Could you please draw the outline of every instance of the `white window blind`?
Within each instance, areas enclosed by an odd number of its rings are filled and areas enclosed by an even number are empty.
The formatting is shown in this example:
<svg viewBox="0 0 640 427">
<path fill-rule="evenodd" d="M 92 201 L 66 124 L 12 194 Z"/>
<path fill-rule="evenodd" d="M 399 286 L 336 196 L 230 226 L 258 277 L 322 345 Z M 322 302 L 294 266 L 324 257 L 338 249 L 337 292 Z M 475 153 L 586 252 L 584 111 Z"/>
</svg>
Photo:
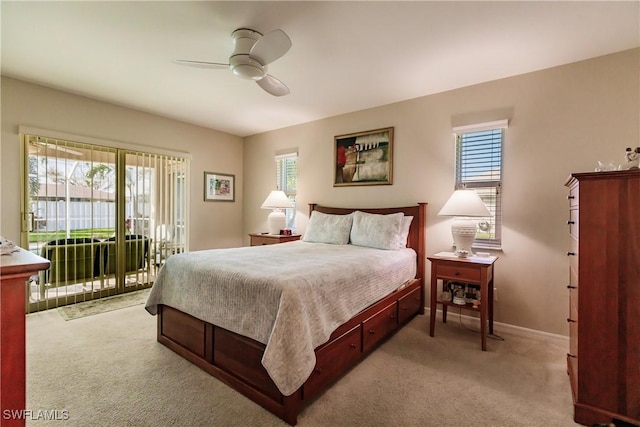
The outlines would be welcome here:
<svg viewBox="0 0 640 427">
<path fill-rule="evenodd" d="M 293 208 L 286 209 L 287 228 L 295 229 L 296 196 L 297 182 L 297 162 L 298 156 L 296 152 L 275 155 L 276 167 L 276 189 L 284 191 L 293 204 Z"/>
<path fill-rule="evenodd" d="M 297 174 L 297 153 L 289 153 L 275 156 L 276 166 L 276 181 L 277 189 L 285 192 L 289 198 L 293 200 L 296 194 Z"/>
<path fill-rule="evenodd" d="M 505 120 L 475 125 L 463 126 L 454 128 L 456 144 L 456 188 L 474 189 L 481 198 L 491 213 L 489 217 L 479 219 L 479 228 L 475 246 L 493 248 L 501 248 L 501 233 L 502 211 L 501 207 L 503 171 L 503 146 L 504 130 L 509 122 Z"/>
</svg>

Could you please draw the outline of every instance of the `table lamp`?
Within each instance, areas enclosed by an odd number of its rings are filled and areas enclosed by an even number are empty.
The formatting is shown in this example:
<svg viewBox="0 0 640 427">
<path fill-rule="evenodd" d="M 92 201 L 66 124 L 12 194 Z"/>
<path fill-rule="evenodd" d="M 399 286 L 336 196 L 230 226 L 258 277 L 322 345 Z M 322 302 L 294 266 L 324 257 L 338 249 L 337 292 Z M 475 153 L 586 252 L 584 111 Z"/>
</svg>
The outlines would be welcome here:
<svg viewBox="0 0 640 427">
<path fill-rule="evenodd" d="M 452 235 L 456 249 L 455 253 L 458 257 L 463 258 L 470 256 L 472 252 L 471 248 L 476 236 L 477 228 L 477 222 L 467 217 L 486 217 L 491 216 L 489 211 L 475 191 L 467 189 L 463 189 L 455 191 L 437 215 L 440 216 L 454 216 L 451 226 Z"/>
<path fill-rule="evenodd" d="M 261 206 L 262 209 L 272 209 L 272 212 L 269 214 L 268 219 L 269 234 L 278 235 L 282 229 L 286 228 L 286 216 L 283 209 L 290 208 L 293 206 L 291 202 L 283 191 L 275 190 L 270 193 Z"/>
</svg>

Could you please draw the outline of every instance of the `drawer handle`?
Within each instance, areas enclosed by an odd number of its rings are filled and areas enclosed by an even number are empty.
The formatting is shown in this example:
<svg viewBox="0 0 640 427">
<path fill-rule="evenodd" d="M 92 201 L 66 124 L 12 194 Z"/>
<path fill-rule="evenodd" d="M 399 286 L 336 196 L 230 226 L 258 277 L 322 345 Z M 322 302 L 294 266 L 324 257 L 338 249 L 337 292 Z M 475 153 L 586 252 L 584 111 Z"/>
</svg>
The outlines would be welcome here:
<svg viewBox="0 0 640 427">
<path fill-rule="evenodd" d="M 577 321 L 569 318 L 568 319 L 567 317 L 567 322 L 571 323 L 575 323 Z"/>
<path fill-rule="evenodd" d="M 392 320 L 394 320 L 396 317 L 396 315 L 394 314 L 392 314 L 388 317 Z"/>
<path fill-rule="evenodd" d="M 373 335 L 375 334 L 375 330 L 371 329 L 368 331 L 369 335 Z"/>
<path fill-rule="evenodd" d="M 351 349 L 356 349 L 357 346 L 355 345 L 357 344 L 351 343 L 350 346 Z"/>
<path fill-rule="evenodd" d="M 572 220 L 568 221 L 567 222 L 568 225 L 572 225 L 575 224 L 575 221 L 570 221 Z"/>
<path fill-rule="evenodd" d="M 570 289 L 577 289 L 577 286 L 569 285 L 567 285 L 567 288 Z"/>
<path fill-rule="evenodd" d="M 568 353 L 567 352 L 567 357 L 573 358 L 577 358 L 578 357 L 572 354 Z"/>
<path fill-rule="evenodd" d="M 570 195 L 566 198 L 569 200 L 575 199 L 575 196 L 571 195 Z"/>
<path fill-rule="evenodd" d="M 567 256 L 574 256 L 577 254 L 574 252 L 567 252 Z"/>
</svg>

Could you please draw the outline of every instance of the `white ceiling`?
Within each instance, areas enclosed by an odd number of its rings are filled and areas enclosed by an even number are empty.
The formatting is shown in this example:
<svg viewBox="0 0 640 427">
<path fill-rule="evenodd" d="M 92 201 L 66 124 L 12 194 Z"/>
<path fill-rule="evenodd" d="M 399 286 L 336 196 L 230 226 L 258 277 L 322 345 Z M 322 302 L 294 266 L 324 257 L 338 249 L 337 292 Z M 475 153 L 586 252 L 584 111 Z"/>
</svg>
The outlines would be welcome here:
<svg viewBox="0 0 640 427">
<path fill-rule="evenodd" d="M 537 2 L 484 1 L 330 2 L 285 1 L 281 2 L 217 2 L 115 1 L 29 2 L 1 1 L 1 74 L 242 136 L 252 134 L 564 64 L 640 46 L 640 1 Z M 294 44 L 288 53 L 269 66 L 269 73 L 286 82 L 292 94 L 280 98 L 269 95 L 254 83 L 232 75 L 231 71 L 185 67 L 172 62 L 175 58 L 227 63 L 234 46 L 229 34 L 238 27 L 247 27 L 265 33 L 278 28 L 286 32 Z"/>
</svg>

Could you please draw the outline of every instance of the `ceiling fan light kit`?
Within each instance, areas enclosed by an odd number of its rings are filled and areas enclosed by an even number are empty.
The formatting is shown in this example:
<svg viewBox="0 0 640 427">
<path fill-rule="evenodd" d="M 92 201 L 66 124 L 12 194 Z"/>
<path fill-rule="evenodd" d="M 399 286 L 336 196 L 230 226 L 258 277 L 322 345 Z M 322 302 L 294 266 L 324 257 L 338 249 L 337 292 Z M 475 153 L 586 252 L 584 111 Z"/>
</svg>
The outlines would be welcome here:
<svg viewBox="0 0 640 427">
<path fill-rule="evenodd" d="M 264 66 L 257 61 L 253 59 L 248 55 L 244 54 L 238 54 L 230 57 L 230 67 L 234 75 L 236 75 L 242 78 L 255 81 L 263 78 L 266 73 L 266 66 Z"/>
<path fill-rule="evenodd" d="M 289 50 L 292 44 L 290 39 L 284 31 L 278 29 L 264 35 L 257 31 L 246 28 L 238 28 L 231 35 L 234 42 L 234 50 L 227 64 L 201 61 L 179 60 L 173 61 L 179 64 L 207 68 L 230 68 L 233 74 L 241 78 L 255 81 L 264 90 L 274 96 L 282 96 L 290 93 L 289 88 L 281 81 L 275 77 L 267 74 L 267 65 L 281 57 Z"/>
</svg>

